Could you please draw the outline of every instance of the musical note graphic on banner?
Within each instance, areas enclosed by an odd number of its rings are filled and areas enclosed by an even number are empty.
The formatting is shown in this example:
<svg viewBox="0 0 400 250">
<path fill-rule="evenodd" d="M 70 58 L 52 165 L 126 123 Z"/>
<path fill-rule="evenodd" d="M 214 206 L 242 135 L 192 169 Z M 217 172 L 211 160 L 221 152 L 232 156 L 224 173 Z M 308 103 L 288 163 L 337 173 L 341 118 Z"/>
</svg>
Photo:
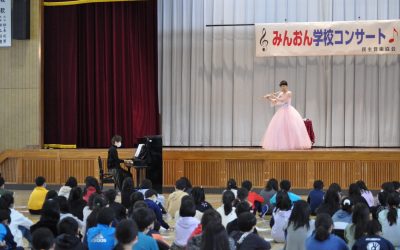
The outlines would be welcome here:
<svg viewBox="0 0 400 250">
<path fill-rule="evenodd" d="M 265 51 L 268 45 L 268 41 L 269 40 L 265 39 L 266 35 L 266 29 L 264 28 L 263 27 L 262 34 L 260 41 L 260 45 L 262 46 L 262 51 Z"/>
<path fill-rule="evenodd" d="M 395 32 L 397 36 L 395 37 L 398 37 L 398 30 L 397 32 L 396 28 L 393 28 L 393 34 L 391 35 L 393 35 L 391 39 L 389 39 L 389 43 L 393 43 L 395 40 L 394 38 L 394 34 Z"/>
</svg>

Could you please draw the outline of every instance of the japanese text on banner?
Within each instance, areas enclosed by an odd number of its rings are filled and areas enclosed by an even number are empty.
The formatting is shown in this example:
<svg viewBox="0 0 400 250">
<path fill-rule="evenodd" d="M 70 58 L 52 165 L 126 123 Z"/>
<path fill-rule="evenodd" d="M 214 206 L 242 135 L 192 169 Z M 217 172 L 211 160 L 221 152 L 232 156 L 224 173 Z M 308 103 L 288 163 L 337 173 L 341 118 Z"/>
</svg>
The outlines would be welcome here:
<svg viewBox="0 0 400 250">
<path fill-rule="evenodd" d="M 368 55 L 391 54 L 399 54 L 400 50 L 399 46 L 400 42 L 399 31 L 400 25 L 400 20 L 386 20 L 382 21 L 362 21 L 340 22 L 291 23 L 282 23 L 256 24 L 255 32 L 256 42 L 256 56 L 260 57 L 269 56 L 312 56 L 335 55 Z"/>
</svg>

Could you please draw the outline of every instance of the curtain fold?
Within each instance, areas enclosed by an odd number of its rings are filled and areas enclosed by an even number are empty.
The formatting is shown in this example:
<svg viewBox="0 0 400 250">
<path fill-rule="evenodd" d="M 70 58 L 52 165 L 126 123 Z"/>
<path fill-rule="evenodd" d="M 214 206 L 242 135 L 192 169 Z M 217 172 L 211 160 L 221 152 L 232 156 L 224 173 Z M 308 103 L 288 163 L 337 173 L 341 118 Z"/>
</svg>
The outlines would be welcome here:
<svg viewBox="0 0 400 250">
<path fill-rule="evenodd" d="M 400 18 L 400 2 L 396 0 L 217 0 L 158 0 L 158 26 L 160 106 L 162 111 L 162 127 L 165 145 L 176 146 L 259 146 L 262 137 L 276 109 L 271 107 L 260 98 L 264 94 L 277 91 L 279 82 L 284 79 L 288 81 L 289 87 L 294 93 L 292 103 L 302 116 L 312 119 L 316 136 L 316 146 L 329 147 L 400 147 L 400 65 L 399 56 L 335 56 L 313 57 L 256 58 L 254 48 L 254 27 L 206 27 L 207 24 L 260 23 L 394 19 Z"/>
<path fill-rule="evenodd" d="M 44 131 L 44 144 L 56 144 L 52 147 L 64 147 L 61 145 L 67 145 L 76 146 L 77 138 L 77 128 L 78 124 L 76 115 L 78 110 L 77 101 L 78 71 L 78 67 L 77 63 L 78 57 L 78 40 L 75 38 L 78 30 L 78 23 L 76 18 L 72 18 L 78 9 L 74 6 L 69 6 L 62 9 L 56 8 L 44 13 L 46 22 L 44 23 L 45 35 L 45 48 L 44 66 L 45 70 L 44 79 L 44 110 L 45 114 Z"/>
<path fill-rule="evenodd" d="M 54 29 L 45 29 L 45 60 L 50 67 L 45 69 L 46 110 L 45 115 L 46 132 L 45 137 L 45 143 L 64 143 L 64 141 L 72 141 L 79 147 L 87 147 L 92 148 L 109 146 L 111 137 L 115 134 L 121 134 L 124 146 L 131 147 L 137 142 L 137 138 L 147 135 L 159 134 L 159 126 L 157 88 L 157 43 L 156 38 L 157 12 L 156 1 L 149 0 L 142 2 L 102 3 L 63 7 L 45 7 L 45 24 L 53 23 Z M 67 67 L 74 67 L 75 85 L 75 96 L 70 94 L 71 81 L 64 77 Z M 76 51 L 66 51 L 64 43 L 58 43 L 54 36 L 54 30 L 59 30 L 60 38 L 69 41 L 74 41 L 68 46 L 73 46 Z M 50 92 L 52 88 L 63 88 L 70 91 L 62 91 L 58 93 L 58 98 L 52 99 Z M 69 113 L 59 108 L 66 104 L 63 99 L 67 97 L 71 104 Z M 50 125 L 52 120 L 60 121 L 60 116 L 65 122 L 65 127 L 54 126 Z M 70 33 L 63 33 L 60 27 L 72 25 L 75 29 Z M 64 13 L 64 19 L 58 17 L 57 13 Z M 52 66 L 60 70 L 57 72 L 51 72 Z M 67 17 L 64 11 L 69 8 L 71 9 Z M 68 131 L 68 136 L 63 136 L 64 131 Z M 69 124 L 76 124 L 72 130 Z M 54 51 L 61 53 L 58 57 Z"/>
</svg>

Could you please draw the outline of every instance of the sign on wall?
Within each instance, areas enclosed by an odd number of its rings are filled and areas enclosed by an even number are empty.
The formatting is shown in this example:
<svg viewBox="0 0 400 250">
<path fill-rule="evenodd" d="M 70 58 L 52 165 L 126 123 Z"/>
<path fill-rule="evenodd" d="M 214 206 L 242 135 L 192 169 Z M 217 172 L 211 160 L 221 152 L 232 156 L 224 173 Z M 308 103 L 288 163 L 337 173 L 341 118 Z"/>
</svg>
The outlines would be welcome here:
<svg viewBox="0 0 400 250">
<path fill-rule="evenodd" d="M 11 45 L 11 41 L 12 37 L 11 32 L 11 0 L 0 0 L 0 47 L 10 47 Z"/>
<path fill-rule="evenodd" d="M 369 55 L 400 54 L 400 39 L 399 35 L 400 29 L 400 20 L 376 20 L 374 21 L 354 21 L 332 22 L 314 22 L 292 23 L 264 23 L 255 25 L 256 53 L 256 57 L 279 56 L 313 56 L 336 55 Z"/>
</svg>

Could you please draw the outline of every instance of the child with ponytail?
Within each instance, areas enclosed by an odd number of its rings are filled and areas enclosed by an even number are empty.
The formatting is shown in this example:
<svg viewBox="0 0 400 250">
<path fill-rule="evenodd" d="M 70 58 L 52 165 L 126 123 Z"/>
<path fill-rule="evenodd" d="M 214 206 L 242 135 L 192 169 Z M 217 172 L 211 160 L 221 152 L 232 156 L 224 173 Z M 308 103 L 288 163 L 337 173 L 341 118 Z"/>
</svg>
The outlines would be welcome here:
<svg viewBox="0 0 400 250">
<path fill-rule="evenodd" d="M 237 216 L 235 212 L 235 207 L 233 207 L 233 203 L 235 200 L 235 196 L 233 192 L 229 190 L 228 190 L 223 193 L 222 201 L 223 205 L 217 209 L 217 211 L 221 216 L 222 220 L 222 224 L 226 229 L 227 224 L 229 223 L 237 218 Z"/>
<path fill-rule="evenodd" d="M 362 203 L 357 203 L 354 207 L 352 217 L 352 223 L 347 225 L 346 229 L 345 230 L 345 237 L 348 243 L 349 248 L 351 249 L 355 242 L 357 240 L 364 236 L 366 233 L 366 227 L 367 223 L 369 220 L 369 215 L 370 215 L 368 206 L 366 204 Z"/>
<path fill-rule="evenodd" d="M 307 250 L 348 250 L 346 243 L 340 238 L 335 235 L 331 234 L 333 227 L 333 223 L 332 219 L 330 215 L 325 213 L 321 213 L 317 215 L 315 223 L 315 231 L 306 241 L 305 245 Z"/>
<path fill-rule="evenodd" d="M 400 211 L 399 207 L 400 199 L 399 194 L 395 192 L 388 194 L 387 204 L 387 208 L 382 211 L 378 214 L 378 219 L 382 226 L 382 236 L 393 244 L 396 249 L 400 248 Z"/>
</svg>

